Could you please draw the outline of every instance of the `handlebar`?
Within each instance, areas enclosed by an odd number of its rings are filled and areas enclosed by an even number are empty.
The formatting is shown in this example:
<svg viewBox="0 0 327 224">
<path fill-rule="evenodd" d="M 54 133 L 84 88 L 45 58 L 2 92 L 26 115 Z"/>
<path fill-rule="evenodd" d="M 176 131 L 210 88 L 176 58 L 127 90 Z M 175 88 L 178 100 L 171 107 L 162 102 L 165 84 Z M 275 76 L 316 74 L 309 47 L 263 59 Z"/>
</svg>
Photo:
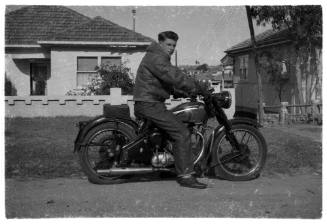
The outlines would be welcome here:
<svg viewBox="0 0 327 224">
<path fill-rule="evenodd" d="M 195 102 L 198 96 L 203 96 L 204 99 L 209 99 L 214 91 L 214 89 L 210 89 L 208 90 L 202 90 L 201 92 L 195 93 L 190 95 L 185 92 L 176 90 L 174 90 L 173 98 L 175 99 L 180 98 L 190 98 L 191 103 L 192 102 Z"/>
</svg>

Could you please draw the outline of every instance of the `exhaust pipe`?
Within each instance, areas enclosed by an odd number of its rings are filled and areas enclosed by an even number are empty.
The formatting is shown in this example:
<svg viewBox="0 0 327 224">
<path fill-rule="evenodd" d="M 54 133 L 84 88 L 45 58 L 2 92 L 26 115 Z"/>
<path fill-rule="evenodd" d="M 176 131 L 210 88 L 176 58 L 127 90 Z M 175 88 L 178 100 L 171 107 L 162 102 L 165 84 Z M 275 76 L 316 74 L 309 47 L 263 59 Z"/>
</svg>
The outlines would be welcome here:
<svg viewBox="0 0 327 224">
<path fill-rule="evenodd" d="M 101 174 L 118 175 L 135 174 L 142 174 L 149 173 L 157 171 L 171 171 L 170 169 L 164 168 L 159 168 L 145 167 L 143 168 L 117 168 L 105 169 L 97 170 L 97 173 Z"/>
</svg>

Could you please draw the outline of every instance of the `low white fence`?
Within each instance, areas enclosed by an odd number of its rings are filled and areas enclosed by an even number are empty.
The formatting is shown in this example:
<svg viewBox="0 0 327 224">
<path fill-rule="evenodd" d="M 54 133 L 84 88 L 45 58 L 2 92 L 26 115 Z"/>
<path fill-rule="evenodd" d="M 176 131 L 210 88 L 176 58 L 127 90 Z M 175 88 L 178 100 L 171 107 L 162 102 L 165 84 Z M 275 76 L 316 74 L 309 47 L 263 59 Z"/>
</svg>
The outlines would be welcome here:
<svg viewBox="0 0 327 224">
<path fill-rule="evenodd" d="M 265 111 L 264 118 L 267 123 L 275 123 L 286 124 L 300 122 L 311 122 L 319 124 L 322 124 L 322 105 L 321 101 L 317 100 L 313 100 L 311 104 L 305 104 L 289 105 L 288 102 L 283 102 L 279 105 L 267 106 L 264 104 L 264 109 Z M 276 113 L 271 112 L 272 110 Z"/>
<path fill-rule="evenodd" d="M 117 90 L 111 91 L 111 95 L 93 96 L 30 96 L 26 97 L 12 96 L 5 96 L 5 117 L 9 118 L 18 117 L 45 117 L 68 116 L 91 116 L 89 117 L 100 115 L 103 113 L 103 104 L 119 105 L 126 104 L 130 107 L 131 116 L 134 117 L 134 105 L 133 96 L 129 95 L 121 95 L 120 89 L 115 89 Z M 188 101 L 185 99 L 170 99 L 166 101 L 166 103 L 168 109 Z M 235 110 L 235 104 L 228 110 L 226 110 L 227 115 L 230 119 L 233 115 Z"/>
</svg>

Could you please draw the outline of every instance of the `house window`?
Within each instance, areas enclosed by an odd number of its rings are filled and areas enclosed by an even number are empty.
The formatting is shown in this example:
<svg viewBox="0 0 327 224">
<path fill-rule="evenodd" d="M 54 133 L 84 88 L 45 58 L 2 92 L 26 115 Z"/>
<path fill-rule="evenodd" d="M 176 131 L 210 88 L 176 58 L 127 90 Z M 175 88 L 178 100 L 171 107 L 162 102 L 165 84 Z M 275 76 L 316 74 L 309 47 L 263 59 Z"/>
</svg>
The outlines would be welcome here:
<svg viewBox="0 0 327 224">
<path fill-rule="evenodd" d="M 248 78 L 248 55 L 243 55 L 245 56 L 241 56 L 239 57 L 240 61 L 240 79 L 247 80 Z"/>
<path fill-rule="evenodd" d="M 91 80 L 97 73 L 96 68 L 98 64 L 98 58 L 96 57 L 78 57 L 77 60 L 77 88 L 82 88 L 87 86 Z"/>
<path fill-rule="evenodd" d="M 119 57 L 101 57 L 101 64 L 106 65 L 106 64 L 111 65 L 121 66 L 121 58 Z"/>
<path fill-rule="evenodd" d="M 97 72 L 96 67 L 105 64 L 121 66 L 121 57 L 100 57 L 94 56 L 96 57 L 77 57 L 77 88 L 81 88 L 85 87 L 91 82 L 92 78 L 96 76 Z"/>
<path fill-rule="evenodd" d="M 46 63 L 31 63 L 30 66 L 30 95 L 46 95 L 47 89 L 47 80 L 49 75 L 48 66 Z"/>
</svg>

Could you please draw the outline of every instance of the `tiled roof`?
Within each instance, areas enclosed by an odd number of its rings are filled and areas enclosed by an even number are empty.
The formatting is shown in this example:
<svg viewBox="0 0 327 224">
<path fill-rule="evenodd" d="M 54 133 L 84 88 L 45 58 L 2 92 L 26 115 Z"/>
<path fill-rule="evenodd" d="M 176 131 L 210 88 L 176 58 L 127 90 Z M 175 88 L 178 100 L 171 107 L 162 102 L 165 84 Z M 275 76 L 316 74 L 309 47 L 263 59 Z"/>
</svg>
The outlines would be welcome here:
<svg viewBox="0 0 327 224">
<path fill-rule="evenodd" d="M 290 35 L 288 30 L 286 29 L 277 31 L 275 30 L 271 29 L 269 30 L 268 30 L 255 36 L 257 46 L 260 46 L 268 44 L 285 40 L 290 40 Z M 233 46 L 225 51 L 227 53 L 231 53 L 235 51 L 246 49 L 251 47 L 251 40 L 250 38 L 246 40 Z"/>
<path fill-rule="evenodd" d="M 88 41 L 106 41 L 129 42 L 134 41 L 138 42 L 153 41 L 152 39 L 132 31 L 99 17 L 92 19 L 66 7 L 60 6 L 27 6 L 17 10 L 16 10 L 6 14 L 5 29 L 5 41 L 6 45 L 15 44 L 36 44 L 40 40 L 44 41 L 51 40 Z"/>
<path fill-rule="evenodd" d="M 227 54 L 220 60 L 223 65 L 224 66 L 233 65 L 233 58 L 231 57 Z"/>
<path fill-rule="evenodd" d="M 136 41 L 134 42 L 150 41 L 148 42 L 154 41 L 150 38 L 146 37 L 141 34 L 132 31 L 126 28 L 120 26 L 116 24 L 101 17 L 95 17 L 94 19 L 70 28 L 62 32 L 56 34 L 50 39 L 57 41 L 108 41 L 117 42 L 122 41 L 131 42 Z"/>
</svg>

